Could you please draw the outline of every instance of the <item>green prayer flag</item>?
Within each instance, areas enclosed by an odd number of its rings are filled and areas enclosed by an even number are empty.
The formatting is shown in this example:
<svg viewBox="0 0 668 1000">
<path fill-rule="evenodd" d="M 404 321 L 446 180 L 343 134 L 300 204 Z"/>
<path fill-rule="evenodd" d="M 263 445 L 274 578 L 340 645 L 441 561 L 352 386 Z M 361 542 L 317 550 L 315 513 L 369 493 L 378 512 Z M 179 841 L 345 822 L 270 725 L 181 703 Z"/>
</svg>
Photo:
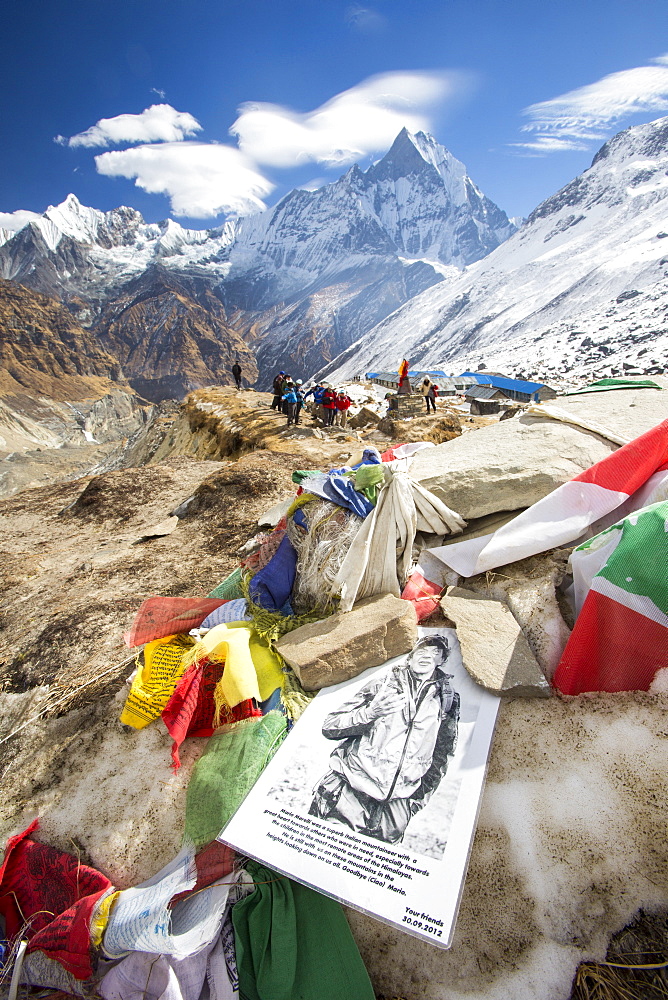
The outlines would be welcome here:
<svg viewBox="0 0 668 1000">
<path fill-rule="evenodd" d="M 232 910 L 240 993 L 240 1000 L 374 1000 L 375 996 L 366 970 L 340 904 L 255 862 L 248 862 L 247 870 L 256 884 L 255 890 L 235 905 Z"/>
<path fill-rule="evenodd" d="M 185 838 L 193 842 L 199 848 L 215 840 L 248 793 L 286 735 L 287 725 L 285 716 L 279 711 L 271 711 L 267 715 L 224 726 L 210 738 L 203 754 L 194 766 L 186 797 Z"/>
<path fill-rule="evenodd" d="M 245 596 L 241 589 L 242 571 L 240 566 L 230 574 L 214 589 L 206 596 L 221 599 L 237 599 Z"/>
</svg>

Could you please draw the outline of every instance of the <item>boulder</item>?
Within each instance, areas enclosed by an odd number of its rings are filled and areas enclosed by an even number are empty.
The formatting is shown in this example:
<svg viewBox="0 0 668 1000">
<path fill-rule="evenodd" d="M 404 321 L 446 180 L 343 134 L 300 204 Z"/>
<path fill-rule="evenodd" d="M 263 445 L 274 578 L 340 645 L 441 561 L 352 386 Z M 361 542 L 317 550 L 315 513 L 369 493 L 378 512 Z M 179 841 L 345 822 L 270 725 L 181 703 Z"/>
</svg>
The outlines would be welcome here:
<svg viewBox="0 0 668 1000">
<path fill-rule="evenodd" d="M 600 435 L 561 421 L 531 416 L 525 413 L 518 418 L 492 424 L 416 455 L 411 466 L 411 476 L 467 520 L 503 510 L 519 510 L 532 504 L 617 449 L 618 445 Z M 594 422 L 616 434 L 631 438 L 638 436 L 668 417 L 668 391 L 652 389 L 630 389 L 588 393 L 555 399 L 551 404 L 577 418 Z"/>
<path fill-rule="evenodd" d="M 573 625 L 573 613 L 558 589 L 566 575 L 568 557 L 572 549 L 568 547 L 553 550 L 503 566 L 498 572 L 492 571 L 466 579 L 466 588 L 484 596 L 505 602 L 520 626 L 543 673 L 550 681 L 561 658 Z"/>
<path fill-rule="evenodd" d="M 477 683 L 498 695 L 531 696 L 549 696 L 551 690 L 520 628 L 507 604 L 458 587 L 449 587 L 440 603 L 443 611 L 455 624 L 464 666 Z"/>
<path fill-rule="evenodd" d="M 305 690 L 317 690 L 355 676 L 370 667 L 379 665 L 394 657 L 409 651 L 417 640 L 417 622 L 413 605 L 390 594 L 374 596 L 358 603 L 348 613 L 337 612 L 325 620 L 305 625 L 287 634 L 276 642 L 276 649 L 295 672 Z"/>
<path fill-rule="evenodd" d="M 613 451 L 617 446 L 594 435 L 560 422 L 523 417 L 495 423 L 416 454 L 411 465 L 411 476 L 436 495 L 448 506 L 467 520 L 503 510 L 518 510 L 529 506 Z"/>
<path fill-rule="evenodd" d="M 380 420 L 380 415 L 373 410 L 365 406 L 363 406 L 357 414 L 348 421 L 348 426 L 354 429 L 368 425 L 376 426 Z"/>
<path fill-rule="evenodd" d="M 286 500 L 278 502 L 260 516 L 257 521 L 258 527 L 268 527 L 275 528 L 276 526 L 286 514 L 293 501 L 294 497 Z"/>
</svg>

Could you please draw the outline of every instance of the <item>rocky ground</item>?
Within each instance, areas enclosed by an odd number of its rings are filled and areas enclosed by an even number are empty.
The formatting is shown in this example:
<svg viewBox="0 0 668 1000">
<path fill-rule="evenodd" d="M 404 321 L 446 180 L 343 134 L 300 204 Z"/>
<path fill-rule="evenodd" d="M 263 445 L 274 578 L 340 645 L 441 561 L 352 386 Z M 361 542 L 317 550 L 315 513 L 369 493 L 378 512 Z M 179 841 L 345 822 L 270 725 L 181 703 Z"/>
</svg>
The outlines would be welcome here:
<svg viewBox="0 0 668 1000">
<path fill-rule="evenodd" d="M 0 569 L 4 597 L 0 619 L 0 841 L 39 815 L 42 839 L 96 866 L 122 888 L 150 876 L 173 856 L 181 841 L 187 778 L 206 741 L 191 738 L 183 746 L 181 771 L 174 775 L 169 766 L 170 741 L 160 721 L 139 732 L 125 732 L 117 720 L 134 664 L 122 638 L 142 600 L 150 594 L 204 596 L 238 564 L 240 547 L 257 532 L 257 517 L 294 493 L 293 468 L 329 468 L 348 460 L 371 439 L 384 448 L 392 441 L 375 428 L 322 431 L 310 419 L 303 429 L 287 432 L 284 419 L 269 409 L 270 395 L 216 388 L 191 395 L 182 408 L 160 415 L 117 448 L 114 468 L 78 479 L 26 489 L 0 502 Z M 503 703 L 453 949 L 445 953 L 351 910 L 349 918 L 379 997 L 413 1000 L 555 1000 L 566 997 L 579 961 L 604 958 L 611 933 L 626 925 L 642 907 L 655 914 L 666 900 L 665 799 L 666 773 L 665 695 L 638 694 L 562 699 L 514 699 Z M 532 643 L 535 612 L 557 567 L 553 557 L 518 564 L 473 583 L 486 593 L 505 596 Z M 173 533 L 141 542 L 148 530 L 191 497 Z M 651 923 L 654 951 L 662 932 L 655 918 Z M 634 953 L 650 952 L 646 934 Z"/>
</svg>

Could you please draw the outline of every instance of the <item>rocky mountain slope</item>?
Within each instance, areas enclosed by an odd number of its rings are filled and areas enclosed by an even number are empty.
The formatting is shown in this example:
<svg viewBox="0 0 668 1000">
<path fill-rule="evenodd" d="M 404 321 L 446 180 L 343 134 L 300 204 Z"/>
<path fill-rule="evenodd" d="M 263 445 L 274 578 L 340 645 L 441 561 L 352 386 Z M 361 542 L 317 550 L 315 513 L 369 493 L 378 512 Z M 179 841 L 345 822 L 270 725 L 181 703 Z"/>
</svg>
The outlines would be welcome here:
<svg viewBox="0 0 668 1000">
<path fill-rule="evenodd" d="M 105 305 L 94 328 L 97 338 L 107 351 L 119 360 L 124 370 L 130 373 L 129 383 L 147 399 L 183 398 L 192 388 L 232 381 L 231 368 L 238 360 L 246 385 L 256 382 L 258 371 L 254 354 L 237 331 L 230 326 L 226 310 L 215 291 L 200 281 L 176 274 L 155 263 L 137 278 L 127 283 L 119 295 Z"/>
<path fill-rule="evenodd" d="M 152 410 L 125 380 L 119 362 L 103 349 L 92 333 L 79 325 L 68 309 L 56 300 L 11 282 L 0 280 L 0 493 L 4 494 L 45 481 L 79 474 L 104 459 L 120 440 L 133 434 L 149 420 Z"/>
<path fill-rule="evenodd" d="M 589 169 L 539 206 L 517 233 L 488 256 L 410 301 L 361 339 L 322 372 L 338 378 L 379 367 L 394 367 L 397 357 L 408 356 L 412 364 L 462 369 L 483 361 L 491 368 L 548 380 L 552 374 L 565 370 L 575 374 L 614 374 L 627 368 L 655 374 L 664 370 L 668 333 L 667 317 L 668 235 L 668 117 L 621 132 L 601 148 Z"/>
<path fill-rule="evenodd" d="M 78 321 L 92 330 L 109 350 L 117 350 L 128 378 L 141 380 L 144 392 L 154 398 L 210 383 L 211 372 L 241 350 L 240 336 L 253 348 L 266 386 L 272 368 L 290 357 L 293 374 L 304 376 L 332 358 L 412 296 L 487 254 L 510 236 L 516 227 L 471 181 L 464 166 L 430 136 L 402 131 L 387 154 L 364 173 L 355 166 L 337 181 L 315 191 L 293 190 L 274 208 L 209 231 L 185 230 L 173 221 L 147 225 L 136 211 L 127 207 L 104 213 L 82 206 L 73 195 L 15 234 L 0 233 L 0 275 L 41 292 L 58 296 L 75 308 Z M 178 361 L 179 384 L 164 382 Z M 252 376 L 249 354 L 239 357 Z M 190 321 L 184 316 L 191 309 L 198 315 Z"/>
<path fill-rule="evenodd" d="M 117 381 L 123 377 L 121 367 L 116 359 L 102 349 L 94 336 L 78 324 L 69 311 L 56 300 L 29 290 L 12 282 L 0 280 L 0 391 L 3 396 L 17 392 L 63 400 L 94 394 L 106 386 L 109 380 Z"/>
</svg>

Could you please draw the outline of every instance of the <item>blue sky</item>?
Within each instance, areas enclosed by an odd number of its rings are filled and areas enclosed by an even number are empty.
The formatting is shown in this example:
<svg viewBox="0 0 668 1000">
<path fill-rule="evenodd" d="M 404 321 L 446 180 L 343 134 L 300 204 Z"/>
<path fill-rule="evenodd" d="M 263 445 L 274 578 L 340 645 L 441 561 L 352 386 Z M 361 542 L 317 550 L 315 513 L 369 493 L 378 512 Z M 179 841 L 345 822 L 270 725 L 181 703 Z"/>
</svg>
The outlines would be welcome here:
<svg viewBox="0 0 668 1000">
<path fill-rule="evenodd" d="M 0 223 L 16 228 L 25 217 L 11 215 L 18 210 L 40 213 L 72 191 L 83 203 L 106 210 L 123 203 L 138 208 L 149 222 L 173 215 L 181 224 L 204 228 L 274 203 L 292 187 L 334 180 L 354 160 L 364 167 L 382 154 L 402 125 L 426 127 L 466 165 L 478 186 L 511 215 L 524 215 L 583 169 L 604 140 L 623 127 L 668 114 L 668 22 L 666 0 L 379 0 L 367 4 L 338 0 L 113 0 L 5 0 L 1 73 Z"/>
</svg>

